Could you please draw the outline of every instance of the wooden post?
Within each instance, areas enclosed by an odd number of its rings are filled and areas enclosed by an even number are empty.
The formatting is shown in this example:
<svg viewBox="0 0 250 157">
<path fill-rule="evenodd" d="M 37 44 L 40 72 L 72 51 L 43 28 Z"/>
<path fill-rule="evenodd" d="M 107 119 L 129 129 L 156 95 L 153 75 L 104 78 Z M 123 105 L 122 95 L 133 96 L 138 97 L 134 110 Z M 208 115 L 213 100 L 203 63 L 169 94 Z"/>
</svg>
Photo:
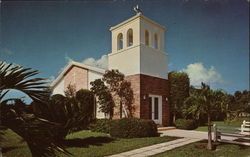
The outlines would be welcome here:
<svg viewBox="0 0 250 157">
<path fill-rule="evenodd" d="M 216 124 L 213 124 L 214 138 L 214 142 L 217 142 L 217 128 Z"/>
<path fill-rule="evenodd" d="M 244 130 L 246 123 L 246 121 L 244 120 L 242 125 L 241 126 L 241 134 L 245 133 L 244 132 Z"/>
<path fill-rule="evenodd" d="M 243 134 L 244 130 L 244 124 L 242 124 L 241 127 L 241 134 Z"/>
</svg>

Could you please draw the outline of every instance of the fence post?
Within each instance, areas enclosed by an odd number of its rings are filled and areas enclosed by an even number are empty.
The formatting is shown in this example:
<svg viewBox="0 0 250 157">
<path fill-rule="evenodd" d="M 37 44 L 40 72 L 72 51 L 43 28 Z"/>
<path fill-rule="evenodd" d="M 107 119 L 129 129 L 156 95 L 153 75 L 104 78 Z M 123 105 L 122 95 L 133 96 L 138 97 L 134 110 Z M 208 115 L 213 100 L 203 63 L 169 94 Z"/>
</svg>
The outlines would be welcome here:
<svg viewBox="0 0 250 157">
<path fill-rule="evenodd" d="M 244 124 L 242 124 L 241 127 L 241 134 L 243 134 L 244 130 Z"/>
<path fill-rule="evenodd" d="M 217 128 L 216 124 L 213 124 L 214 138 L 214 142 L 217 142 Z"/>
<path fill-rule="evenodd" d="M 241 126 L 241 134 L 245 133 L 244 132 L 244 130 L 246 123 L 246 121 L 244 120 L 242 125 Z"/>
</svg>

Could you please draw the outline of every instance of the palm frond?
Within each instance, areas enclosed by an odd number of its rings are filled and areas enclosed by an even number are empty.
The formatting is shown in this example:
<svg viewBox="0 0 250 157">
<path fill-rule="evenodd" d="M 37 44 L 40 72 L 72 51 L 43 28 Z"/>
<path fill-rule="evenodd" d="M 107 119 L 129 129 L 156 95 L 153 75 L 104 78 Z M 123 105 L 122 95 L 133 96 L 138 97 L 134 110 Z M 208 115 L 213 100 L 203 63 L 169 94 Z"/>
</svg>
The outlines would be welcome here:
<svg viewBox="0 0 250 157">
<path fill-rule="evenodd" d="M 31 68 L 25 68 L 21 66 L 15 66 L 12 64 L 8 64 L 4 62 L 0 62 L 0 90 L 4 90 L 13 89 L 18 90 L 26 94 L 31 98 L 34 100 L 39 101 L 43 101 L 48 97 L 49 93 L 46 89 L 48 89 L 46 79 L 40 78 L 29 78 L 39 73 L 38 72 L 37 70 L 31 70 Z M 3 98 L 2 96 L 0 100 Z"/>
<path fill-rule="evenodd" d="M 45 106 L 49 97 L 49 91 L 47 85 L 46 79 L 40 78 L 30 78 L 35 75 L 38 74 L 38 70 L 31 70 L 31 68 L 25 68 L 21 66 L 16 66 L 12 64 L 8 64 L 0 61 L 0 114 L 1 124 L 11 129 L 22 137 L 27 143 L 31 151 L 33 157 L 50 157 L 58 155 L 56 152 L 63 152 L 70 155 L 60 144 L 55 141 L 53 131 L 56 129 L 62 129 L 61 124 L 51 122 L 45 119 L 38 118 L 36 115 L 26 112 L 27 106 L 22 106 L 16 104 L 8 105 L 9 101 L 21 100 L 12 98 L 3 100 L 4 96 L 9 92 L 7 91 L 14 89 L 23 92 L 36 102 L 39 102 Z"/>
<path fill-rule="evenodd" d="M 8 90 L 4 91 L 0 90 L 0 100 L 10 91 Z M 2 94 L 2 92 L 3 92 L 3 93 Z"/>
</svg>

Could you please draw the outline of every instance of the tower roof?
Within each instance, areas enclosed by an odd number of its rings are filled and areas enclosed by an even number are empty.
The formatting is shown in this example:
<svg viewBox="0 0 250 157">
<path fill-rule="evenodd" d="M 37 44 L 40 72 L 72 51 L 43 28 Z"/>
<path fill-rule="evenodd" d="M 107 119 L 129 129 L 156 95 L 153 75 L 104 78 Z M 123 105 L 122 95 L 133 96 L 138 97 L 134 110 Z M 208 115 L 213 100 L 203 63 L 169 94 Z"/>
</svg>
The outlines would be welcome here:
<svg viewBox="0 0 250 157">
<path fill-rule="evenodd" d="M 158 23 L 154 21 L 143 15 L 141 14 L 143 13 L 139 13 L 134 16 L 126 20 L 121 23 L 114 26 L 109 29 L 111 31 L 112 31 L 120 27 L 121 26 L 126 24 L 139 18 L 139 19 L 143 19 L 149 22 L 150 23 L 155 25 L 161 28 L 161 29 L 166 30 L 166 27 L 161 25 Z"/>
</svg>

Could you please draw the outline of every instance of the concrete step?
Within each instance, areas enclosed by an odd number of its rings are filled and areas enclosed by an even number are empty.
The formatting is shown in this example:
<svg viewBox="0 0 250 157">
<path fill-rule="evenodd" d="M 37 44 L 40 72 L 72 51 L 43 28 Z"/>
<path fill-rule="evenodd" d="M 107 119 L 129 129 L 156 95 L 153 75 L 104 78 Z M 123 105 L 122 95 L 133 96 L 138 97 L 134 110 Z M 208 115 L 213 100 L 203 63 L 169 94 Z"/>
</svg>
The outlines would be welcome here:
<svg viewBox="0 0 250 157">
<path fill-rule="evenodd" d="M 157 128 L 159 132 L 160 131 L 164 131 L 177 129 L 173 126 L 169 126 L 171 127 L 159 127 Z"/>
</svg>

